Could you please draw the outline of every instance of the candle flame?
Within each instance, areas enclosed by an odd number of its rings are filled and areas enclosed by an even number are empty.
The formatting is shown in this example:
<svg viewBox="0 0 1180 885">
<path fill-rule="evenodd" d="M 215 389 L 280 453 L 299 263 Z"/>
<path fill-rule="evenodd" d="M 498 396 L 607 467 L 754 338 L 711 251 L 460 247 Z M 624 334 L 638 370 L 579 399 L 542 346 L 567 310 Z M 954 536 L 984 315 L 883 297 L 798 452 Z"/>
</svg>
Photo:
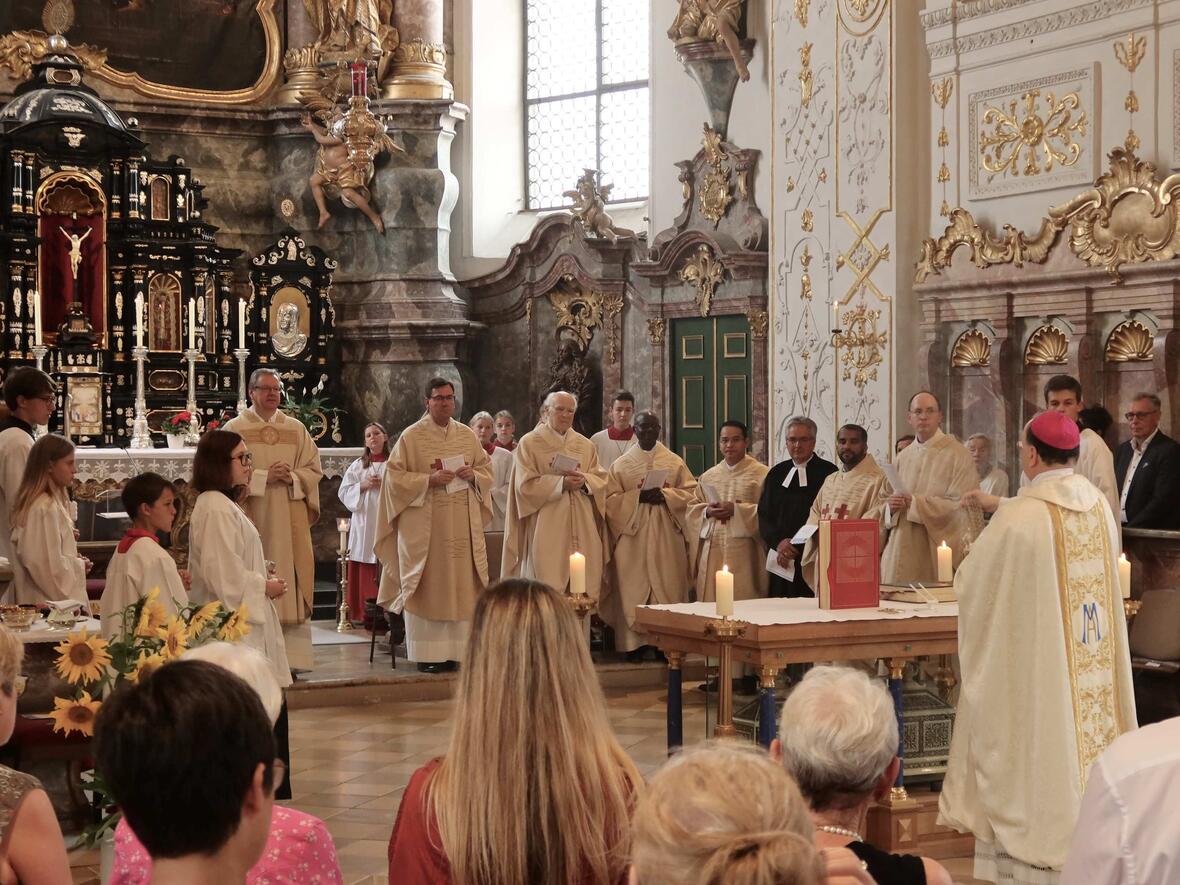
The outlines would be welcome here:
<svg viewBox="0 0 1180 885">
<path fill-rule="evenodd" d="M 727 573 L 730 571 L 727 564 L 723 564 L 723 566 L 722 571 Z"/>
</svg>

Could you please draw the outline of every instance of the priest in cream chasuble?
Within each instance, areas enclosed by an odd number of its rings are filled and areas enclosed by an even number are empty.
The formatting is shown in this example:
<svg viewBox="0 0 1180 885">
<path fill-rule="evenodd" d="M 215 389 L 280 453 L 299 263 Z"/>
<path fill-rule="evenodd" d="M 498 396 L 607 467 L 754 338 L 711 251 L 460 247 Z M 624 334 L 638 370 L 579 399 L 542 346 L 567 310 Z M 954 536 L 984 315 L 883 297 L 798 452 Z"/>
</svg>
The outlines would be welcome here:
<svg viewBox="0 0 1180 885">
<path fill-rule="evenodd" d="M 715 601 L 715 574 L 725 564 L 733 574 L 734 599 L 760 598 L 767 596 L 768 574 L 765 568 L 767 551 L 759 533 L 757 509 L 768 467 L 747 454 L 749 441 L 747 427 L 739 421 L 727 421 L 721 426 L 718 445 L 724 460 L 702 474 L 688 508 L 686 532 L 689 542 L 689 564 L 697 601 Z M 709 503 L 708 491 L 716 494 L 717 503 Z"/>
<path fill-rule="evenodd" d="M 840 469 L 826 478 L 813 504 L 806 524 L 818 525 L 820 520 L 857 519 L 882 520 L 884 500 L 889 495 L 890 486 L 884 472 L 868 452 L 866 429 L 858 425 L 846 424 L 837 431 L 837 452 Z M 818 533 L 807 540 L 801 561 L 808 584 L 817 588 Z"/>
<path fill-rule="evenodd" d="M 648 643 L 633 629 L 637 605 L 686 602 L 690 582 L 686 535 L 688 510 L 698 484 L 684 461 L 658 441 L 661 428 L 658 418 L 651 412 L 640 412 L 634 425 L 637 444 L 615 460 L 608 474 L 606 508 L 613 551 L 611 561 L 615 591 L 603 604 L 603 618 L 614 628 L 616 651 L 633 651 Z M 659 475 L 648 476 L 651 470 L 664 473 L 658 485 L 644 490 L 644 485 L 654 485 Z"/>
<path fill-rule="evenodd" d="M 520 440 L 516 448 L 506 511 L 502 569 L 503 577 L 518 576 L 538 580 L 564 592 L 569 583 L 569 559 L 575 548 L 585 556 L 586 593 L 598 600 L 607 556 L 605 519 L 606 473 L 599 465 L 596 449 L 589 439 L 571 428 L 578 401 L 571 393 L 555 392 L 546 397 L 542 423 Z"/>
<path fill-rule="evenodd" d="M 426 401 L 427 414 L 402 432 L 389 457 L 381 488 L 375 551 L 383 566 L 378 605 L 405 616 L 408 659 L 421 664 L 435 664 L 462 659 L 477 596 L 488 584 L 488 567 L 483 528 L 491 513 L 492 468 L 490 459 L 470 428 L 452 419 L 455 408 L 454 388 L 447 380 L 434 378 Z"/>
<path fill-rule="evenodd" d="M 282 388 L 278 375 L 271 370 L 255 370 L 250 379 L 251 408 L 226 424 L 225 429 L 240 434 L 253 458 L 253 472 L 245 509 L 261 535 L 265 558 L 275 563 L 276 575 L 287 582 L 288 592 L 274 602 L 288 642 L 288 656 L 294 668 L 312 669 L 310 634 L 307 629 L 292 630 L 310 618 L 314 585 L 314 555 L 310 526 L 318 519 L 320 511 L 319 484 L 323 474 L 318 449 L 304 425 L 278 410 Z"/>
<path fill-rule="evenodd" d="M 944 540 L 953 552 L 953 562 L 957 567 L 964 553 L 964 539 L 971 527 L 967 512 L 960 503 L 963 493 L 978 488 L 978 476 L 971 454 L 957 439 L 942 432 L 940 426 L 943 416 L 939 401 L 929 392 L 920 392 L 910 399 L 908 418 L 916 436 L 915 442 L 901 451 L 894 462 L 905 490 L 887 490 L 885 518 L 889 534 L 881 559 L 881 583 L 904 585 L 913 582 L 934 582 L 937 578 L 937 548 Z"/>
<path fill-rule="evenodd" d="M 1127 636 L 1118 572 L 1119 528 L 1103 493 L 1069 467 L 1079 448 L 1079 430 L 1071 418 L 1047 411 L 1030 422 L 1021 451 L 1022 466 L 1030 481 L 1015 498 L 1005 499 L 973 545 L 954 581 L 959 604 L 959 654 L 962 681 L 945 783 L 939 802 L 939 823 L 973 834 L 976 840 L 975 878 L 998 882 L 1054 882 L 1065 861 L 1091 765 L 1117 736 L 1137 726 Z"/>
</svg>

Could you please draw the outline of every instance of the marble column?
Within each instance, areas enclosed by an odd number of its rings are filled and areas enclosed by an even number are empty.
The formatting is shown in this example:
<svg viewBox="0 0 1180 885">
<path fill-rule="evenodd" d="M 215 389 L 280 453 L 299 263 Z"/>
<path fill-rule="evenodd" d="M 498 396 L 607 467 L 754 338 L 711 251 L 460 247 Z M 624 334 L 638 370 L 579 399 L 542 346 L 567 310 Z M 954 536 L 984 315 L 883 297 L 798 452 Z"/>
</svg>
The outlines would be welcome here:
<svg viewBox="0 0 1180 885">
<path fill-rule="evenodd" d="M 453 99 L 453 87 L 446 78 L 447 53 L 444 41 L 444 0 L 400 0 L 394 6 L 394 20 L 401 42 L 394 52 L 392 75 L 383 85 L 382 94 L 385 98 L 424 100 Z"/>
</svg>

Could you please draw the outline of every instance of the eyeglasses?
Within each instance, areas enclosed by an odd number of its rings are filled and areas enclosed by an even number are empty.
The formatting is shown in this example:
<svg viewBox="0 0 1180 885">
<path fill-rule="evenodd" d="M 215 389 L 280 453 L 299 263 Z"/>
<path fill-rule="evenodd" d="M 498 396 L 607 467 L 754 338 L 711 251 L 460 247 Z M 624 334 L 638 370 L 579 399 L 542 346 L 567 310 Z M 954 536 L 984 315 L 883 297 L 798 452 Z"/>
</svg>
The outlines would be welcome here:
<svg viewBox="0 0 1180 885">
<path fill-rule="evenodd" d="M 1132 411 L 1126 412 L 1124 416 L 1127 421 L 1136 420 L 1141 420 L 1158 413 L 1159 410 L 1153 410 L 1151 411 Z"/>
<path fill-rule="evenodd" d="M 21 697 L 24 693 L 27 687 L 28 677 L 24 675 L 17 675 L 14 680 L 13 685 L 16 697 Z"/>
<path fill-rule="evenodd" d="M 251 389 L 267 393 L 277 393 L 281 394 L 283 389 L 281 386 L 265 386 L 260 385 Z"/>
<path fill-rule="evenodd" d="M 244 466 L 252 464 L 253 460 L 252 452 L 245 452 L 231 457 L 237 460 Z"/>
<path fill-rule="evenodd" d="M 453 395 L 438 395 L 430 396 L 428 399 L 432 401 L 441 402 L 446 402 L 453 401 L 457 398 Z"/>
<path fill-rule="evenodd" d="M 276 757 L 271 764 L 272 782 L 271 789 L 272 793 L 278 790 L 285 781 L 287 767 L 283 760 Z"/>
<path fill-rule="evenodd" d="M 50 405 L 52 405 L 56 402 L 56 398 L 54 394 L 47 394 L 36 398 Z"/>
</svg>

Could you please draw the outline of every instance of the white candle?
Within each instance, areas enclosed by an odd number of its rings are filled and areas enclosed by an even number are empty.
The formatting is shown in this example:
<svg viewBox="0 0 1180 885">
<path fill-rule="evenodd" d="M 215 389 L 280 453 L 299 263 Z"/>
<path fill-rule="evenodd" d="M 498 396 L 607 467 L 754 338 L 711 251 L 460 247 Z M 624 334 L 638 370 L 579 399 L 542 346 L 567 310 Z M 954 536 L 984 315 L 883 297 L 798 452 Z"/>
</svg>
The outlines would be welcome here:
<svg viewBox="0 0 1180 885">
<path fill-rule="evenodd" d="M 1125 553 L 1121 553 L 1118 560 L 1119 580 L 1122 598 L 1127 599 L 1131 597 L 1131 565 Z"/>
<path fill-rule="evenodd" d="M 32 306 L 32 310 L 34 325 L 34 345 L 42 345 L 41 311 L 39 291 L 35 290 L 31 290 Z"/>
<path fill-rule="evenodd" d="M 721 616 L 732 616 L 734 609 L 734 578 L 726 563 L 721 569 L 715 573 L 715 585 L 716 615 Z"/>
<path fill-rule="evenodd" d="M 937 550 L 937 564 L 938 582 L 943 583 L 950 583 L 953 579 L 953 554 L 951 549 L 943 539 Z"/>
<path fill-rule="evenodd" d="M 346 517 L 342 517 L 337 519 L 340 542 L 339 551 L 341 555 L 346 555 L 348 551 L 348 536 L 350 528 L 350 519 Z"/>
<path fill-rule="evenodd" d="M 833 302 L 833 324 L 832 328 L 836 330 L 840 329 L 840 318 L 839 314 L 840 306 L 838 302 Z"/>
<path fill-rule="evenodd" d="M 195 349 L 196 319 L 196 308 L 195 299 L 189 298 L 188 323 L 188 348 L 191 350 Z"/>
<path fill-rule="evenodd" d="M 240 349 L 245 349 L 246 345 L 246 313 L 247 305 L 245 299 L 239 299 L 238 330 L 239 331 L 238 340 Z"/>
<path fill-rule="evenodd" d="M 143 308 L 144 306 L 142 293 L 137 292 L 135 298 L 135 324 L 134 331 L 135 335 L 136 347 L 143 347 Z"/>
<path fill-rule="evenodd" d="M 569 561 L 570 577 L 570 588 L 572 594 L 579 595 L 586 595 L 585 556 L 581 553 L 576 551 L 571 554 Z"/>
</svg>

